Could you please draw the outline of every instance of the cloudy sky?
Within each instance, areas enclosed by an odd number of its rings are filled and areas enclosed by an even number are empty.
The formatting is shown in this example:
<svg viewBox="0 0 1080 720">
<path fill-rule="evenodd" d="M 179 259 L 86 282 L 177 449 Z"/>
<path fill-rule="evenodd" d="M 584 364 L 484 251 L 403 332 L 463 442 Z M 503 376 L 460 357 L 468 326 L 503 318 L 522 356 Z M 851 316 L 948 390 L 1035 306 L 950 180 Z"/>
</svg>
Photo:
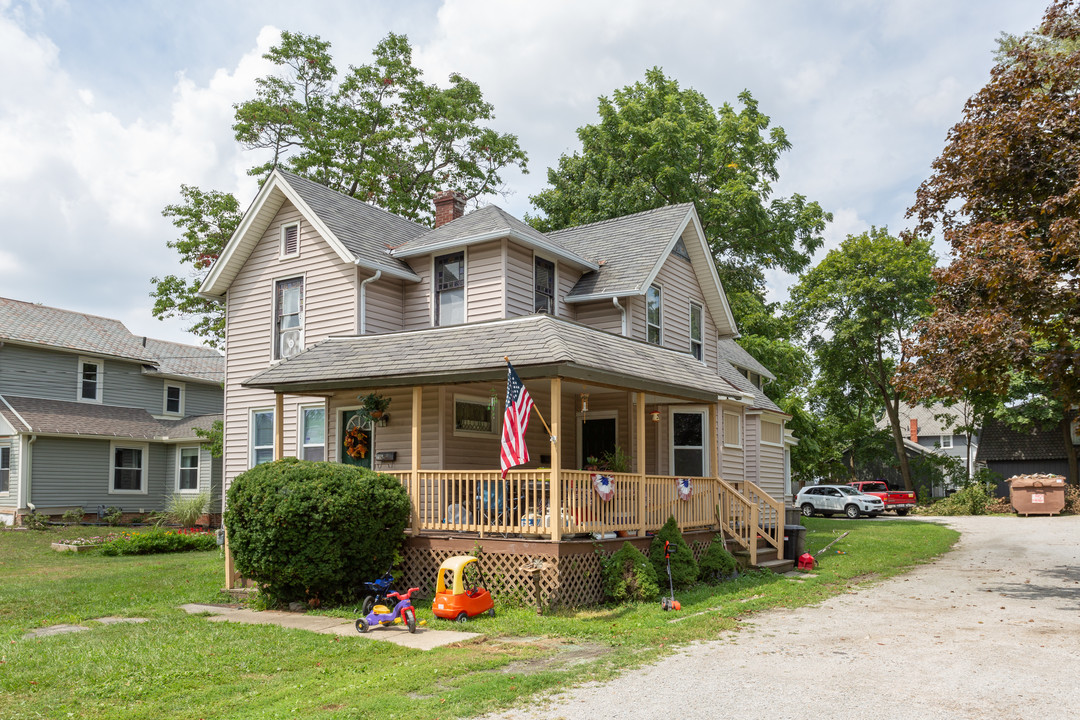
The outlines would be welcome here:
<svg viewBox="0 0 1080 720">
<path fill-rule="evenodd" d="M 778 194 L 802 193 L 836 215 L 827 233 L 830 246 L 874 224 L 900 230 L 906 209 L 966 100 L 986 82 L 999 32 L 1021 33 L 1037 25 L 1047 0 L 687 0 L 683 2 L 516 0 L 281 1 L 197 0 L 0 0 L 0 296 L 120 318 L 134 333 L 191 342 L 182 321 L 159 322 L 150 315 L 151 277 L 178 272 L 175 253 L 165 244 L 177 234 L 160 209 L 177 200 L 180 183 L 234 192 L 245 207 L 257 189 L 245 172 L 256 159 L 236 146 L 230 130 L 233 104 L 253 96 L 254 80 L 270 70 L 262 56 L 283 29 L 319 35 L 330 42 L 337 67 L 369 62 L 372 47 L 390 31 L 408 34 L 427 80 L 442 84 L 453 71 L 475 80 L 496 108 L 496 128 L 517 134 L 530 159 L 530 174 L 506 173 L 509 195 L 493 201 L 518 216 L 532 209 L 527 197 L 543 187 L 547 168 L 578 147 L 575 129 L 596 119 L 596 98 L 638 80 L 654 65 L 719 105 L 748 88 L 794 144 L 782 161 Z M 784 299 L 791 278 L 770 276 L 771 297 Z"/>
</svg>

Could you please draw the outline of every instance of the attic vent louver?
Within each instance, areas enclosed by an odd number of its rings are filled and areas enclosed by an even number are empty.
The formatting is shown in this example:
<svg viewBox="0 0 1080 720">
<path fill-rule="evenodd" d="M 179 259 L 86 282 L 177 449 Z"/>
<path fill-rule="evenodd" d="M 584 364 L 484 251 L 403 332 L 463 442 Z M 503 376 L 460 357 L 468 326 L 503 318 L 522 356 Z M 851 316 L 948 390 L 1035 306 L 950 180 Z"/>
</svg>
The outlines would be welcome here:
<svg viewBox="0 0 1080 720">
<path fill-rule="evenodd" d="M 284 256 L 295 255 L 298 251 L 298 232 L 299 226 L 295 224 L 283 227 L 282 247 L 281 254 Z"/>
</svg>

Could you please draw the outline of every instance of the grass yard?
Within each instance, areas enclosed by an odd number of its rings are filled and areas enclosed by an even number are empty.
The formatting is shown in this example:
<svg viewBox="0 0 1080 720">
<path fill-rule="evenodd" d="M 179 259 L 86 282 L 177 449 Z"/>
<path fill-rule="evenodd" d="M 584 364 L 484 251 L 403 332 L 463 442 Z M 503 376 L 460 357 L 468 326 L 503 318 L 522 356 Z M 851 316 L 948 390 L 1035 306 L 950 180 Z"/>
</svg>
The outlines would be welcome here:
<svg viewBox="0 0 1080 720">
<path fill-rule="evenodd" d="M 539 617 L 530 609 L 497 606 L 498 618 L 477 618 L 467 629 L 485 634 L 478 642 L 422 652 L 390 644 L 272 627 L 210 622 L 177 609 L 187 602 L 222 602 L 223 561 L 219 551 L 124 557 L 52 552 L 51 541 L 79 534 L 68 530 L 0 532 L 0 718 L 406 718 L 414 720 L 476 716 L 576 682 L 608 677 L 624 668 L 650 661 L 683 643 L 719 637 L 735 628 L 740 617 L 766 608 L 803 606 L 845 591 L 855 584 L 890 576 L 946 552 L 959 534 L 938 525 L 909 522 L 806 519 L 808 551 L 816 552 L 846 529 L 852 532 L 822 556 L 815 577 L 799 583 L 766 573 L 753 573 L 719 587 L 700 587 L 676 594 L 684 609 L 666 614 L 654 603 L 551 612 Z M 88 623 L 90 631 L 26 640 L 28 630 L 59 623 Z M 149 623 L 106 625 L 87 621 L 104 616 L 147 617 Z M 431 617 L 430 604 L 420 601 L 417 614 L 433 628 L 461 629 Z M 322 613 L 352 618 L 359 612 L 346 607 Z"/>
</svg>

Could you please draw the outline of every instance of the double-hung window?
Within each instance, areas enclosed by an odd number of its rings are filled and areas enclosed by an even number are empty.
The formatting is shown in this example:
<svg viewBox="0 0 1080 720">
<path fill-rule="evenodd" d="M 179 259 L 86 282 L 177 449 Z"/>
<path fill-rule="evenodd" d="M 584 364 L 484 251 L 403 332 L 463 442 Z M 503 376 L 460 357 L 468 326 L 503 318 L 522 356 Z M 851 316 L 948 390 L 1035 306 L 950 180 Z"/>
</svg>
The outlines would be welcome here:
<svg viewBox="0 0 1080 720">
<path fill-rule="evenodd" d="M 4 445 L 0 447 L 0 493 L 8 493 L 10 488 L 10 446 Z"/>
<path fill-rule="evenodd" d="M 655 286 L 650 286 L 646 293 L 646 308 L 647 342 L 660 345 L 662 342 L 662 330 L 661 291 L 659 287 Z"/>
<path fill-rule="evenodd" d="M 940 435 L 940 449 L 949 449 L 953 448 L 953 437 L 950 433 L 949 435 Z"/>
<path fill-rule="evenodd" d="M 177 482 L 176 491 L 181 492 L 199 492 L 199 470 L 200 448 L 194 445 L 193 447 L 178 447 L 178 459 Z"/>
<path fill-rule="evenodd" d="M 272 461 L 274 457 L 274 410 L 252 410 L 250 421 L 250 463 L 252 467 L 259 464 Z"/>
<path fill-rule="evenodd" d="M 134 493 L 147 494 L 146 477 L 146 460 L 148 452 L 148 445 L 142 444 L 132 444 L 113 442 L 110 447 L 111 453 L 111 474 L 110 493 Z"/>
<path fill-rule="evenodd" d="M 277 281 L 275 285 L 275 308 L 274 359 L 284 359 L 297 354 L 302 348 L 303 277 Z"/>
<path fill-rule="evenodd" d="M 692 302 L 690 306 L 689 322 L 690 328 L 690 351 L 694 358 L 700 361 L 703 360 L 703 316 L 702 307 Z"/>
<path fill-rule="evenodd" d="M 79 357 L 78 370 L 78 379 L 77 398 L 79 402 L 102 403 L 102 374 L 103 366 L 101 361 Z"/>
<path fill-rule="evenodd" d="M 180 383 L 176 383 L 166 382 L 164 393 L 164 413 L 168 415 L 182 415 L 184 407 L 184 385 Z"/>
<path fill-rule="evenodd" d="M 438 326 L 460 324 L 465 321 L 465 261 L 464 252 L 456 253 L 435 258 L 435 311 L 434 324 Z"/>
<path fill-rule="evenodd" d="M 302 439 L 301 448 L 301 459 L 312 461 L 325 461 L 325 433 L 326 417 L 325 408 L 321 406 L 301 407 Z"/>
<path fill-rule="evenodd" d="M 548 260 L 537 257 L 534 261 L 534 312 L 554 314 L 555 306 L 555 264 Z"/>
</svg>

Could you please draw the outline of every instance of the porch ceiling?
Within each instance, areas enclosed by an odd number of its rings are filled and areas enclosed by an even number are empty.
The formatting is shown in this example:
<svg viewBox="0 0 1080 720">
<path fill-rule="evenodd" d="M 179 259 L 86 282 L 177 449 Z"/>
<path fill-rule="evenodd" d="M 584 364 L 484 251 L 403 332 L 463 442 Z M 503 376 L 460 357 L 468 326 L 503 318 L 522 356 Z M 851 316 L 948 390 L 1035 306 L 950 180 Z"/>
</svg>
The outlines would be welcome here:
<svg viewBox="0 0 1080 720">
<path fill-rule="evenodd" d="M 741 398 L 743 392 L 690 355 L 602 331 L 545 314 L 503 320 L 388 334 L 330 338 L 244 382 L 244 386 L 296 393 L 352 388 L 428 385 L 478 381 L 496 381 L 506 376 L 504 356 L 509 356 L 521 378 L 561 377 L 585 382 L 713 403 L 720 396 Z"/>
</svg>

